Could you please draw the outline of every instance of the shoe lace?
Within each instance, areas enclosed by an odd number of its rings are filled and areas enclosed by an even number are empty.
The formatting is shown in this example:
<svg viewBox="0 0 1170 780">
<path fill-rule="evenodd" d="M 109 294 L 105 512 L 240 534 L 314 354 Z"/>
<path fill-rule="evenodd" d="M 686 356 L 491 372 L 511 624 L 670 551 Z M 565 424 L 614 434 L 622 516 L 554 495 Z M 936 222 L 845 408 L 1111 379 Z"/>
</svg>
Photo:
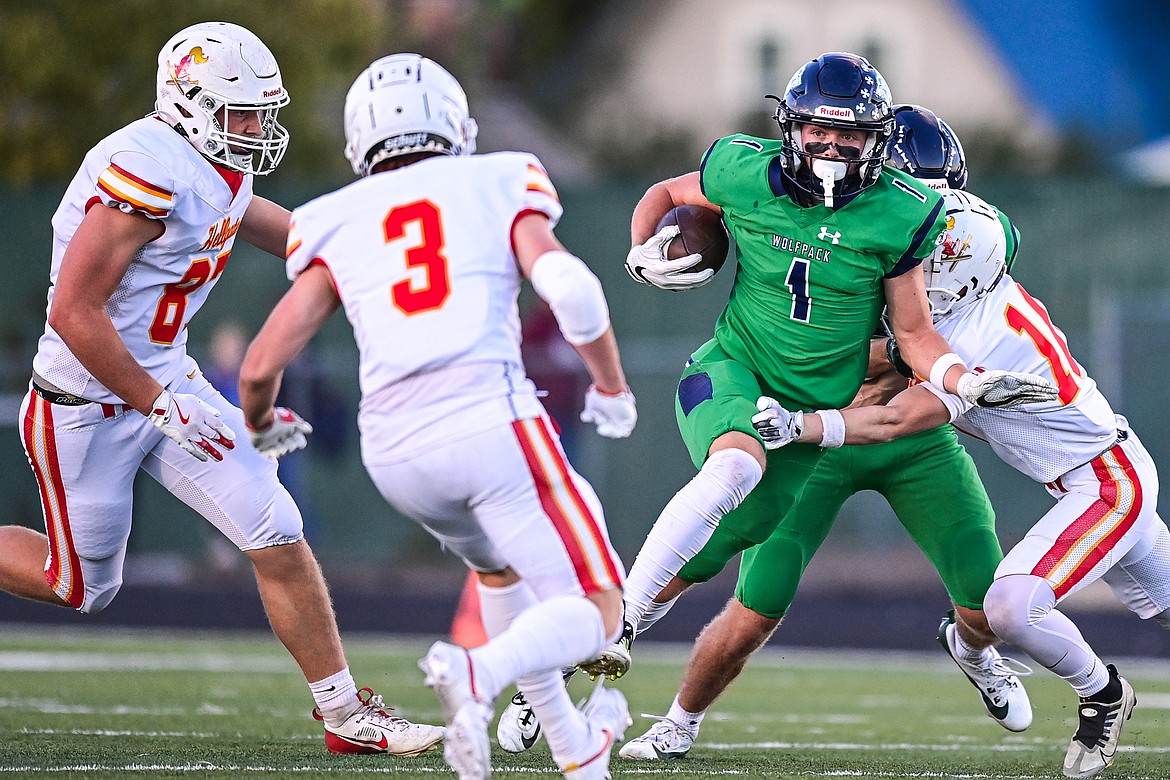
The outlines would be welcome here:
<svg viewBox="0 0 1170 780">
<path fill-rule="evenodd" d="M 370 687 L 364 687 L 358 690 L 358 698 L 364 706 L 365 710 L 363 714 L 366 718 L 379 723 L 384 726 L 398 730 L 405 728 L 411 725 L 407 720 L 399 716 L 391 714 L 395 709 L 386 705 L 381 694 L 377 694 Z"/>
<path fill-rule="evenodd" d="M 660 716 L 648 713 L 641 713 L 642 717 L 657 721 L 646 734 L 638 738 L 637 741 L 648 741 L 670 749 L 689 746 L 694 740 L 696 735 L 692 733 L 684 726 L 674 721 L 665 715 Z"/>
<path fill-rule="evenodd" d="M 963 664 L 985 679 L 994 688 L 1015 687 L 1018 683 L 1016 678 L 1030 676 L 1033 672 L 1031 668 L 1018 660 L 1001 656 L 997 653 L 992 653 L 990 659 L 986 659 L 981 663 L 972 664 L 968 662 Z"/>
</svg>

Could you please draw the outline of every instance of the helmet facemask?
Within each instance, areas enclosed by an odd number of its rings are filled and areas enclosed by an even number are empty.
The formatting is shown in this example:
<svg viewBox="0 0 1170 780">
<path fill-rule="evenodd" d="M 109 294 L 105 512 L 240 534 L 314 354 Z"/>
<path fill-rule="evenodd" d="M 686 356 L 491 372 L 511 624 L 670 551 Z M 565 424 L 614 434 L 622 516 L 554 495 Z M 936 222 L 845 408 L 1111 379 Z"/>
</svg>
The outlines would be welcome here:
<svg viewBox="0 0 1170 780">
<path fill-rule="evenodd" d="M 832 209 L 837 199 L 848 199 L 877 182 L 886 156 L 887 144 L 894 130 L 890 92 L 882 75 L 862 57 L 846 53 L 828 53 L 808 63 L 793 75 L 782 98 L 768 96 L 779 101 L 774 118 L 781 130 L 783 145 L 781 164 L 788 180 L 809 204 L 823 202 Z M 838 129 L 850 129 L 867 134 L 865 145 L 857 156 L 846 159 L 823 156 L 824 149 L 810 151 L 801 141 L 801 126 L 806 124 Z"/>
<path fill-rule="evenodd" d="M 276 168 L 287 149 L 290 134 L 277 120 L 278 110 L 289 103 L 275 59 L 265 45 L 254 35 L 242 27 L 226 23 L 204 23 L 185 29 L 172 38 L 159 54 L 156 113 L 171 124 L 202 154 L 218 164 L 239 172 L 265 175 Z M 259 135 L 255 136 L 233 129 L 232 112 L 259 112 Z"/>
</svg>

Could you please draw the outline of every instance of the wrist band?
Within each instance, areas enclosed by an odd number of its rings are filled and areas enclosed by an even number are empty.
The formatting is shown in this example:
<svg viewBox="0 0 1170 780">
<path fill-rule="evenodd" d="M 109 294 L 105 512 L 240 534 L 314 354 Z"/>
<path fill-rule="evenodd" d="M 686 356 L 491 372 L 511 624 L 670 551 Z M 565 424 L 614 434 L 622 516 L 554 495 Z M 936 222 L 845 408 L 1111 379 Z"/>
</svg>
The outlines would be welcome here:
<svg viewBox="0 0 1170 780">
<path fill-rule="evenodd" d="M 948 392 L 944 385 L 944 379 L 947 372 L 950 368 L 956 365 L 965 365 L 962 359 L 956 353 L 950 352 L 939 357 L 933 365 L 930 371 L 929 380 L 930 384 L 943 391 Z"/>
<path fill-rule="evenodd" d="M 846 432 L 844 419 L 842 413 L 834 408 L 829 410 L 820 410 L 816 412 L 820 417 L 823 427 L 822 438 L 820 444 L 821 448 L 839 448 L 844 445 Z"/>
</svg>

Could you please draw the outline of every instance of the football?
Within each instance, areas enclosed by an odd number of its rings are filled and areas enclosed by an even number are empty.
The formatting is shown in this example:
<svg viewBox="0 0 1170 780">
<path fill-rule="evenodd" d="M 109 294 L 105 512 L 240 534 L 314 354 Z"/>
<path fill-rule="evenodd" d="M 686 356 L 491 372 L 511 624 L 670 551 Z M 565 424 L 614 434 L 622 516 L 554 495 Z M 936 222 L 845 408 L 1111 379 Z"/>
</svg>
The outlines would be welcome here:
<svg viewBox="0 0 1170 780">
<path fill-rule="evenodd" d="M 671 225 L 678 225 L 681 233 L 671 241 L 666 250 L 668 260 L 698 253 L 702 258 L 688 271 L 699 271 L 710 268 L 717 272 L 725 262 L 729 249 L 729 238 L 718 213 L 702 206 L 683 205 L 672 208 L 659 222 L 655 232 Z"/>
</svg>

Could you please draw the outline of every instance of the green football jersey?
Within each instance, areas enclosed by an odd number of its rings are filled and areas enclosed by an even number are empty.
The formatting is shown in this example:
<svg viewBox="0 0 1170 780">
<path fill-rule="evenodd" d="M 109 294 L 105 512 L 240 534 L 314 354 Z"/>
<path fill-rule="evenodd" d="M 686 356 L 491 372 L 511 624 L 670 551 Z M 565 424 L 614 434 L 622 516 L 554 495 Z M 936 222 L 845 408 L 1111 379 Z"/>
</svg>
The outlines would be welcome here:
<svg viewBox="0 0 1170 780">
<path fill-rule="evenodd" d="M 714 336 L 728 354 L 757 373 L 768 390 L 791 409 L 843 408 L 852 401 L 867 372 L 869 343 L 884 305 L 883 278 L 896 276 L 920 264 L 930 254 L 946 224 L 940 196 L 914 178 L 886 166 L 877 182 L 836 210 L 820 204 L 802 209 L 788 196 L 782 184 L 779 141 L 736 134 L 716 141 L 704 157 L 700 171 L 704 196 L 722 208 L 724 221 L 736 243 L 738 265 L 730 298 L 717 323 Z"/>
</svg>

